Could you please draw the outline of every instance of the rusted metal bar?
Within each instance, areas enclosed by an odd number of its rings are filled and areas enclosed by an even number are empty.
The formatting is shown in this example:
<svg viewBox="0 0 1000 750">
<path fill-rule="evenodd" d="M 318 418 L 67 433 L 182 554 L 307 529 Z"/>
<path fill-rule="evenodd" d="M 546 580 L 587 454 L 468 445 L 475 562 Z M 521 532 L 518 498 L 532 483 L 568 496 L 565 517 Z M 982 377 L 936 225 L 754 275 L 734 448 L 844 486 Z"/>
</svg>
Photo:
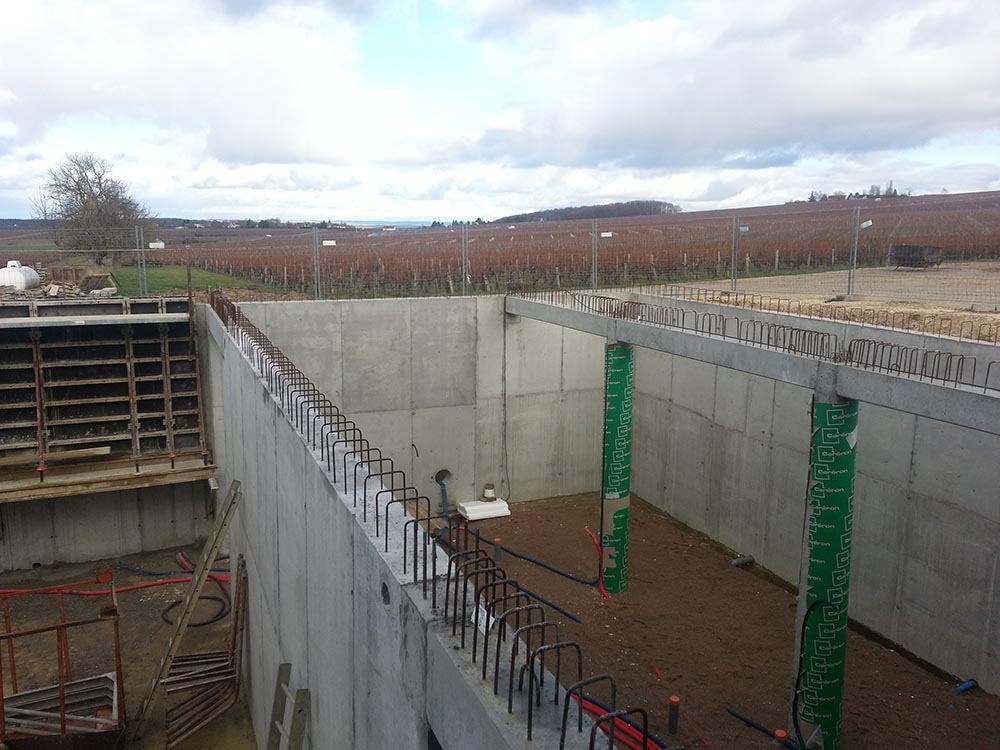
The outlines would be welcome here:
<svg viewBox="0 0 1000 750">
<path fill-rule="evenodd" d="M 455 571 L 456 575 L 455 580 L 455 596 L 452 602 L 452 635 L 457 634 L 458 617 L 459 595 L 459 584 L 463 577 L 466 568 L 470 566 L 476 566 L 476 568 L 489 567 L 493 560 L 488 556 L 484 550 L 478 549 L 470 550 L 471 556 L 456 565 Z M 465 598 L 467 591 L 467 585 L 462 588 L 462 603 L 464 612 Z M 464 582 L 467 584 L 467 577 Z"/>
<path fill-rule="evenodd" d="M 352 420 L 345 420 L 350 426 L 338 431 L 335 435 L 347 435 L 350 437 L 339 437 L 332 442 L 328 452 L 328 470 L 332 468 L 333 478 L 334 482 L 337 481 L 335 461 L 332 460 L 336 453 L 336 449 L 338 445 L 350 445 L 356 449 L 358 445 L 370 446 L 369 440 L 364 438 L 361 431 Z M 345 493 L 347 489 L 347 477 L 345 472 L 343 479 Z"/>
<path fill-rule="evenodd" d="M 8 660 L 11 673 L 11 685 L 13 693 L 18 693 L 16 664 L 13 639 L 7 641 Z M 2 603 L 5 627 L 5 632 L 12 632 L 12 622 L 8 599 L 4 598 Z M 2 674 L 2 669 L 0 669 L 0 674 Z M 0 688 L 2 688 L 2 683 L 0 683 Z"/>
<path fill-rule="evenodd" d="M 392 465 L 391 459 L 383 457 L 381 448 L 370 446 L 364 448 L 348 451 L 347 450 L 342 458 L 342 468 L 346 483 L 348 457 L 358 456 L 354 463 L 353 472 L 354 487 L 353 492 L 353 497 L 354 507 L 357 507 L 357 491 L 358 481 L 357 474 L 359 467 L 378 462 L 381 469 L 381 462 L 385 461 L 390 463 L 390 469 Z M 376 454 L 378 458 L 372 459 L 372 454 Z"/>
<path fill-rule="evenodd" d="M 406 574 L 408 570 L 408 554 L 409 544 L 407 540 L 409 530 L 412 525 L 414 533 L 413 570 L 413 582 L 417 583 L 417 573 L 416 568 L 418 560 L 416 545 L 416 540 L 418 536 L 418 525 L 422 522 L 428 522 L 431 520 L 443 519 L 444 515 L 424 516 L 419 516 L 419 506 L 414 506 L 418 514 L 412 518 L 405 521 L 403 528 L 403 573 Z M 426 548 L 425 550 L 425 564 L 426 562 Z"/>
<path fill-rule="evenodd" d="M 175 444 L 172 389 L 170 360 L 169 353 L 169 328 L 167 324 L 161 323 L 158 328 L 160 335 L 162 377 L 164 408 L 164 421 L 166 436 L 166 448 L 168 454 L 175 454 Z"/>
<path fill-rule="evenodd" d="M 589 750 L 595 750 L 595 745 L 597 733 L 601 725 L 610 721 L 611 725 L 609 733 L 609 749 L 613 747 L 614 739 L 614 722 L 619 718 L 625 718 L 636 713 L 642 717 L 642 727 L 643 735 L 641 748 L 647 748 L 649 743 L 648 720 L 648 714 L 644 709 L 638 708 L 633 709 L 617 710 L 605 714 L 599 717 L 592 726 L 589 743 Z"/>
<path fill-rule="evenodd" d="M 492 592 L 498 588 L 503 587 L 504 598 L 506 598 L 508 588 L 513 585 L 517 591 L 521 587 L 516 581 L 505 577 L 501 580 L 495 580 L 491 583 L 487 583 L 477 588 L 474 595 L 475 609 L 475 618 L 473 632 L 472 655 L 472 662 L 476 663 L 477 651 L 478 633 L 480 629 L 480 615 L 483 615 L 484 634 L 492 627 L 491 618 L 488 610 L 492 600 L 487 604 L 485 595 Z M 480 605 L 479 596 L 483 596 L 483 603 Z"/>
<path fill-rule="evenodd" d="M 450 555 L 449 560 L 446 579 L 446 589 L 444 605 L 445 619 L 447 623 L 453 565 L 456 572 L 455 585 L 456 593 L 455 616 L 457 616 L 458 576 L 458 571 L 461 564 L 460 560 L 471 557 L 474 559 L 487 557 L 486 551 L 481 550 L 461 550 Z M 457 623 L 453 618 L 452 625 L 452 635 L 457 635 Z"/>
<path fill-rule="evenodd" d="M 608 705 L 612 712 L 617 708 L 617 685 L 613 676 L 609 673 L 602 673 L 578 681 L 568 686 L 565 693 L 560 735 L 560 741 L 559 750 L 564 750 L 565 745 L 567 722 L 571 699 L 574 694 L 578 696 L 578 733 L 583 731 L 583 703 L 584 697 L 583 688 L 602 682 L 610 683 L 611 698 Z"/>
<path fill-rule="evenodd" d="M 395 498 L 387 503 L 385 507 L 385 525 L 386 529 L 384 550 L 388 553 L 389 537 L 389 512 L 391 505 L 400 504 L 403 509 L 404 516 L 406 512 L 404 504 L 412 500 L 415 504 L 416 515 L 419 515 L 419 501 L 423 499 L 426 503 L 428 516 L 424 519 L 430 519 L 430 499 L 424 496 L 418 496 L 411 498 L 405 496 L 402 498 Z M 404 530 L 404 550 L 405 548 L 405 532 Z M 404 555 L 404 566 L 405 564 L 405 553 Z"/>
<path fill-rule="evenodd" d="M 513 694 L 514 674 L 520 642 L 520 635 L 526 634 L 525 648 L 529 653 L 532 631 L 538 630 L 541 640 L 541 645 L 545 645 L 545 634 L 550 629 L 555 630 L 555 636 L 558 640 L 560 623 L 553 621 L 544 620 L 537 623 L 529 624 L 516 629 L 512 635 L 508 681 L 508 714 L 513 712 Z M 519 682 L 519 692 L 523 683 Z"/>
<path fill-rule="evenodd" d="M 134 459 L 138 459 L 140 454 L 138 404 L 137 399 L 134 344 L 134 329 L 132 325 L 125 325 L 123 329 L 125 348 L 125 354 L 126 374 L 128 382 L 128 393 L 130 425 L 130 432 L 132 440 L 131 454 Z M 138 470 L 138 463 L 136 469 Z"/>
<path fill-rule="evenodd" d="M 419 490 L 413 486 L 405 485 L 405 476 L 404 478 L 404 485 L 400 486 L 393 485 L 389 487 L 385 487 L 381 490 L 377 491 L 375 495 L 375 509 L 376 531 L 376 537 L 380 537 L 379 505 L 380 497 L 386 493 L 390 493 L 390 496 L 395 499 L 397 492 L 403 492 L 403 499 L 410 499 L 410 493 L 413 492 L 412 497 L 417 497 L 419 494 Z M 388 537 L 388 518 L 386 524 L 386 537 Z M 387 538 L 386 541 L 386 551 L 388 551 L 387 546 Z"/>
<path fill-rule="evenodd" d="M 193 357 L 193 366 L 195 382 L 195 390 L 198 407 L 197 422 L 199 447 L 205 456 L 207 464 L 208 447 L 203 409 L 205 404 L 203 379 L 201 375 L 201 360 L 198 348 L 198 335 L 196 319 L 192 312 L 192 307 L 189 299 L 190 352 Z"/>
<path fill-rule="evenodd" d="M 553 644 L 540 646 L 531 652 L 526 665 L 527 671 L 530 677 L 534 677 L 534 663 L 537 658 L 541 666 L 541 674 L 538 681 L 539 689 L 537 699 L 540 703 L 542 690 L 544 683 L 544 655 L 550 651 L 556 651 L 557 663 L 554 684 L 554 704 L 558 706 L 561 669 L 561 656 L 563 650 L 570 649 L 577 654 L 577 682 L 581 681 L 583 677 L 583 658 L 581 646 L 576 641 L 563 641 Z M 532 733 L 533 713 L 535 702 L 534 688 L 535 680 L 529 678 L 528 696 L 527 738 L 530 742 Z M 643 745 L 643 750 L 646 750 L 647 745 Z"/>
<path fill-rule="evenodd" d="M 45 401 L 44 386 L 44 375 L 42 367 L 42 357 L 40 345 L 41 331 L 37 328 L 31 328 L 29 335 L 32 345 L 32 364 L 35 380 L 35 392 L 37 457 L 39 469 L 43 469 L 45 464 L 44 457 L 47 452 L 46 442 L 47 438 Z"/>
<path fill-rule="evenodd" d="M 465 633 L 468 622 L 467 607 L 467 593 L 469 580 L 474 579 L 478 585 L 480 575 L 492 575 L 494 583 L 501 579 L 507 580 L 506 571 L 501 567 L 495 565 L 491 565 L 485 568 L 478 566 L 468 573 L 465 577 L 463 585 L 462 610 L 461 620 L 462 624 L 461 631 L 461 647 L 465 649 Z M 477 589 L 474 585 L 474 599 Z M 493 563 L 492 558 L 488 562 Z M 475 662 L 474 656 L 472 661 Z M 478 604 L 478 598 L 476 602 Z"/>
<path fill-rule="evenodd" d="M 544 612 L 540 604 L 532 604 L 527 594 L 520 592 L 519 593 L 505 596 L 495 600 L 487 606 L 487 618 L 491 620 L 493 625 L 497 625 L 497 665 L 499 661 L 499 652 L 501 642 L 506 639 L 506 632 L 503 626 L 504 621 L 502 617 L 497 615 L 498 608 L 502 603 L 512 602 L 512 606 L 503 611 L 513 611 L 519 607 L 527 608 L 516 612 L 516 627 L 520 626 L 520 612 L 525 611 L 529 608 L 538 610 Z M 482 670 L 482 679 L 486 679 L 486 675 L 489 652 L 489 634 L 493 627 L 487 627 L 484 636 Z M 519 587 L 519 583 L 509 578 L 508 583 Z"/>
<path fill-rule="evenodd" d="M 317 441 L 317 431 L 316 427 L 317 421 L 340 413 L 339 408 L 329 399 L 324 397 L 318 404 L 313 407 L 314 413 L 310 422 L 309 435 L 309 442 L 315 450 Z"/>
</svg>

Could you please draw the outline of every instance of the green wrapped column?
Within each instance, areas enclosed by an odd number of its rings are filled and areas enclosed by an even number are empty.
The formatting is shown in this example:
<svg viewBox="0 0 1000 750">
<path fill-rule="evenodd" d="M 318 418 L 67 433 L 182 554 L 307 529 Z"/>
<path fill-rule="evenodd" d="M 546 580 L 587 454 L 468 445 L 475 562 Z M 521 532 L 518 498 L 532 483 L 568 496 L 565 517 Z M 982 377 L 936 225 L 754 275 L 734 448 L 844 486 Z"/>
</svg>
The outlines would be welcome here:
<svg viewBox="0 0 1000 750">
<path fill-rule="evenodd" d="M 814 402 L 809 495 L 807 584 L 803 627 L 800 619 L 799 627 L 803 635 L 800 685 L 798 707 L 800 722 L 822 732 L 824 750 L 840 750 L 846 649 L 858 414 L 858 401 L 843 400 L 832 403 Z M 811 732 L 804 731 L 804 737 L 808 742 Z"/>
<path fill-rule="evenodd" d="M 627 590 L 628 581 L 631 447 L 634 359 L 632 346 L 623 344 L 611 344 L 606 347 L 605 380 L 606 385 L 602 493 L 602 510 L 603 584 L 608 593 L 622 593 Z"/>
</svg>

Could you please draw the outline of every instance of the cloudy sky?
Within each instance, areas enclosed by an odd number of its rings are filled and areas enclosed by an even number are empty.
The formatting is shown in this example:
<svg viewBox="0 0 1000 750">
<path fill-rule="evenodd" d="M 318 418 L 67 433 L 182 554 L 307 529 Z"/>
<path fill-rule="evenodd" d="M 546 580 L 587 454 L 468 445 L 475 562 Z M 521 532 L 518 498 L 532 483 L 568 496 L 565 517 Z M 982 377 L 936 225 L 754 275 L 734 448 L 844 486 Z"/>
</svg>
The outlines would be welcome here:
<svg viewBox="0 0 1000 750">
<path fill-rule="evenodd" d="M 25 216 L 44 174 L 68 152 L 90 151 L 109 159 L 141 200 L 160 216 L 310 219 L 413 219 L 492 218 L 523 210 L 642 198 L 668 200 L 690 210 L 775 203 L 807 196 L 811 189 L 851 191 L 893 179 L 897 188 L 925 193 L 1000 190 L 1000 4 L 994 0 L 770 0 L 754 3 L 737 0 L 143 0 L 0 0 L 0 216 Z"/>
</svg>

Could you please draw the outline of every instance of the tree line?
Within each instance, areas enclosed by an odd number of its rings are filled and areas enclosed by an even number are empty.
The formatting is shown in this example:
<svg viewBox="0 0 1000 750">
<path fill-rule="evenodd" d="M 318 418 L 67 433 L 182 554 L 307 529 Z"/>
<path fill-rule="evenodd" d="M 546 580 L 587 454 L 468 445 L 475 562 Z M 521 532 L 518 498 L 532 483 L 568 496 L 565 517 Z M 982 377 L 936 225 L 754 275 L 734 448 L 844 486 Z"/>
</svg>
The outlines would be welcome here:
<svg viewBox="0 0 1000 750">
<path fill-rule="evenodd" d="M 620 218 L 640 216 L 649 216 L 680 213 L 682 209 L 677 205 L 662 201 L 652 200 L 636 200 L 634 201 L 551 209 L 507 216 L 496 220 L 491 223 L 512 223 L 542 221 L 562 221 L 566 220 Z"/>
</svg>

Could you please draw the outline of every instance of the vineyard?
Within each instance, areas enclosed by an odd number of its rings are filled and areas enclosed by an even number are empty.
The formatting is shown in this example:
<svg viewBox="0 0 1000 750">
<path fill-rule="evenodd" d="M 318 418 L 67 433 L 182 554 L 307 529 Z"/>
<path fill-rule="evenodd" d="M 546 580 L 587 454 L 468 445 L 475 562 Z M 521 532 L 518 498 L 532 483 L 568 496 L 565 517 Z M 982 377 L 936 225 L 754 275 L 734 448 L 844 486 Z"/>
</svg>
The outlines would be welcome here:
<svg viewBox="0 0 1000 750">
<path fill-rule="evenodd" d="M 730 276 L 735 226 L 739 277 L 840 269 L 849 262 L 855 225 L 854 208 L 860 206 L 860 221 L 873 224 L 859 232 L 858 261 L 861 266 L 884 266 L 893 244 L 931 245 L 941 248 L 945 261 L 1000 258 L 1000 192 L 855 201 L 838 201 L 598 221 L 595 239 L 591 221 L 469 225 L 466 238 L 461 227 L 408 229 L 320 230 L 318 251 L 322 296 L 333 298 L 499 293 L 512 289 L 527 290 L 590 287 L 595 270 L 598 287 L 693 281 Z M 313 295 L 315 273 L 314 238 L 311 229 L 176 229 L 157 231 L 167 249 L 147 251 L 147 265 L 183 265 L 233 276 L 273 288 Z M 21 262 L 52 263 L 53 249 L 18 250 Z M 0 256 L 15 256 L 4 241 L 10 230 L 0 233 Z M 135 264 L 134 253 L 122 253 L 118 263 Z"/>
</svg>

